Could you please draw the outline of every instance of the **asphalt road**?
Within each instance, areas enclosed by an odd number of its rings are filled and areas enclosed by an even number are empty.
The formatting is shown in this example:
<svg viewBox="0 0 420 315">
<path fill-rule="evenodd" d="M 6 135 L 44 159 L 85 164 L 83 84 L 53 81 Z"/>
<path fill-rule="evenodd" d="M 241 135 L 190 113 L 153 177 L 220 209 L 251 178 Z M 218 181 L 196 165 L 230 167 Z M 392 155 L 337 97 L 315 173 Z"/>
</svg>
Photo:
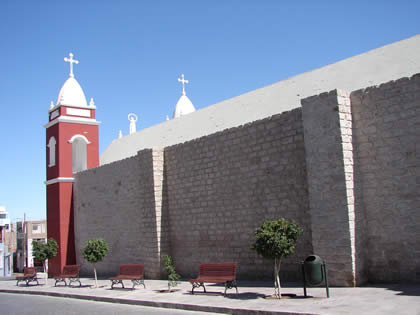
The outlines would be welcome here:
<svg viewBox="0 0 420 315">
<path fill-rule="evenodd" d="M 180 314 L 203 315 L 216 314 L 214 313 L 189 311 L 131 305 L 113 303 L 90 301 L 68 298 L 55 297 L 21 294 L 0 293 L 0 314 L 3 315 L 48 315 L 57 314 L 61 315 L 80 314 L 96 314 L 107 315 L 116 314 L 120 315 L 141 314 L 150 314 L 152 315 L 165 314 L 182 315 Z"/>
</svg>

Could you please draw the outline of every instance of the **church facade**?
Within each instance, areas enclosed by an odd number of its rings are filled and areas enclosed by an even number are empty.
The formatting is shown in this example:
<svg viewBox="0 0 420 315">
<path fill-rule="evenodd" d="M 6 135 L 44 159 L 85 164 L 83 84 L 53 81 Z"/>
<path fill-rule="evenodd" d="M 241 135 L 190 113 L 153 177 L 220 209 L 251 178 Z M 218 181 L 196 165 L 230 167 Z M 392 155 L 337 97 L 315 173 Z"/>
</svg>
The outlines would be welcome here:
<svg viewBox="0 0 420 315">
<path fill-rule="evenodd" d="M 97 267 L 102 276 L 114 274 L 122 263 L 145 263 L 145 277 L 162 278 L 161 255 L 168 254 L 174 258 L 177 271 L 185 278 L 195 276 L 200 262 L 237 261 L 239 279 L 269 279 L 272 274 L 273 263 L 260 257 L 250 248 L 255 229 L 267 219 L 287 218 L 295 220 L 304 230 L 298 242 L 295 254 L 282 262 L 281 280 L 300 280 L 300 263 L 308 255 L 317 254 L 327 261 L 330 284 L 350 287 L 370 282 L 420 281 L 420 254 L 416 245 L 420 240 L 419 182 L 420 156 L 418 144 L 420 137 L 420 63 L 417 58 L 420 48 L 420 35 L 411 38 L 272 85 L 114 140 L 101 156 L 100 167 L 88 165 L 81 171 L 72 172 L 72 196 L 68 245 L 74 232 L 74 261 L 82 265 L 82 273 L 90 274 L 90 265 L 84 262 L 80 252 L 89 238 L 104 238 L 110 246 L 110 254 Z M 191 139 L 186 131 L 197 125 L 195 137 Z M 48 230 L 57 223 L 48 216 Z"/>
</svg>

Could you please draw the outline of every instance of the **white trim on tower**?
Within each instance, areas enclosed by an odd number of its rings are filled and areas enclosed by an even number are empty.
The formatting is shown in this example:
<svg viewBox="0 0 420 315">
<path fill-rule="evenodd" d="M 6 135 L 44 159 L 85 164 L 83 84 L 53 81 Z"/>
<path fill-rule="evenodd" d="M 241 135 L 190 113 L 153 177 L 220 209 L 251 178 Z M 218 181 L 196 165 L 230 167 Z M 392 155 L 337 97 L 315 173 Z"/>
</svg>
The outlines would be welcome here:
<svg viewBox="0 0 420 315">
<path fill-rule="evenodd" d="M 98 125 L 102 122 L 98 121 L 95 120 L 97 119 L 92 119 L 77 117 L 65 116 L 61 116 L 56 119 L 51 121 L 45 125 L 44 124 L 44 128 L 48 128 L 60 122 L 75 123 L 80 123 L 90 125 Z"/>
<path fill-rule="evenodd" d="M 74 178 L 72 177 L 59 177 L 49 180 L 48 180 L 43 183 L 47 185 L 63 182 L 74 182 Z"/>
</svg>

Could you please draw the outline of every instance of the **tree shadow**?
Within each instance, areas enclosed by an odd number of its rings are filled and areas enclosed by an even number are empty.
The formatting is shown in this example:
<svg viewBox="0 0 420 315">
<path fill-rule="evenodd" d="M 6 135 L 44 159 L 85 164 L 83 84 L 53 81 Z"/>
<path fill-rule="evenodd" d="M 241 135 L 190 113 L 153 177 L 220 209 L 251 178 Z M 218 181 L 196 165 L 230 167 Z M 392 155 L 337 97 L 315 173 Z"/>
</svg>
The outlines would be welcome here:
<svg viewBox="0 0 420 315">
<path fill-rule="evenodd" d="M 238 286 L 245 287 L 260 287 L 273 288 L 274 290 L 274 282 L 272 281 L 255 281 L 241 280 L 237 280 Z M 284 288 L 303 288 L 303 283 L 301 282 L 281 282 L 281 287 Z"/>
<path fill-rule="evenodd" d="M 83 284 L 79 286 L 80 285 L 62 285 L 58 284 L 60 285 L 55 285 L 52 287 L 57 288 L 73 288 L 71 289 L 76 288 L 74 289 L 83 288 L 91 287 L 94 285 L 86 285 L 88 284 L 83 285 Z"/>
<path fill-rule="evenodd" d="M 120 287 L 116 287 L 112 288 L 110 287 L 105 290 L 114 291 L 135 291 L 136 289 L 137 288 L 127 287 L 123 287 L 125 288 Z"/>
<path fill-rule="evenodd" d="M 70 285 L 64 286 L 62 287 L 75 288 L 88 288 L 93 287 L 93 285 L 83 284 L 79 286 L 78 285 L 74 285 L 68 286 Z"/>
<path fill-rule="evenodd" d="M 202 291 L 194 291 L 194 293 L 193 295 L 191 290 L 188 291 L 183 293 L 185 295 L 189 295 L 193 296 L 197 295 L 213 295 L 211 296 L 218 295 L 224 295 L 223 290 L 217 291 L 212 291 L 206 290 L 206 292 Z"/>
<path fill-rule="evenodd" d="M 181 289 L 171 289 L 171 291 L 170 291 L 167 289 L 159 289 L 161 290 L 157 289 L 159 290 L 153 290 L 154 292 L 159 293 L 172 293 L 181 291 Z"/>
<path fill-rule="evenodd" d="M 241 292 L 239 293 L 227 293 L 225 297 L 229 299 L 238 300 L 244 300 L 259 299 L 263 298 L 262 299 L 266 298 L 266 295 L 264 294 L 252 292 Z"/>
<path fill-rule="evenodd" d="M 265 299 L 270 300 L 279 300 L 294 299 L 294 300 L 299 299 L 313 299 L 314 297 L 309 295 L 305 296 L 303 295 L 299 295 L 292 293 L 283 293 L 281 294 L 282 298 L 280 299 L 278 299 L 276 296 L 272 295 L 267 295 L 266 294 Z"/>
</svg>

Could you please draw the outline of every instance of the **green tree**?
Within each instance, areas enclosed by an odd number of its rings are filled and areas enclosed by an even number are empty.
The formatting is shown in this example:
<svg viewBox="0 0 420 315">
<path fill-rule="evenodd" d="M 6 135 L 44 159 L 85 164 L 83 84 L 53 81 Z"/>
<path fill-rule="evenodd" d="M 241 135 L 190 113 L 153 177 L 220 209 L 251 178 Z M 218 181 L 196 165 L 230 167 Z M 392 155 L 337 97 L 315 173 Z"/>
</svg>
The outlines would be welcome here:
<svg viewBox="0 0 420 315">
<path fill-rule="evenodd" d="M 283 218 L 276 220 L 268 220 L 263 223 L 262 226 L 257 229 L 255 233 L 255 240 L 251 247 L 253 249 L 257 251 L 257 253 L 268 259 L 274 259 L 275 296 L 280 299 L 281 297 L 281 288 L 279 275 L 281 259 L 294 253 L 296 241 L 301 234 L 303 230 L 292 220 L 289 221 Z"/>
<path fill-rule="evenodd" d="M 93 239 L 87 241 L 86 245 L 82 251 L 82 255 L 85 260 L 92 264 L 93 264 L 95 280 L 96 287 L 98 287 L 96 267 L 96 263 L 102 261 L 107 254 L 109 250 L 109 247 L 107 243 L 104 239 Z"/>
<path fill-rule="evenodd" d="M 180 275 L 177 273 L 173 264 L 172 258 L 168 255 L 164 255 L 162 256 L 164 265 L 164 269 L 168 276 L 168 291 L 171 292 L 171 287 L 173 287 L 177 286 L 178 282 L 179 278 L 180 280 Z"/>
<path fill-rule="evenodd" d="M 54 238 L 49 238 L 46 243 L 34 240 L 33 239 L 32 244 L 33 250 L 32 248 L 34 258 L 38 261 L 42 262 L 44 272 L 47 272 L 46 265 L 46 261 L 47 259 L 51 259 L 57 255 L 58 244 L 57 243 Z"/>
</svg>

